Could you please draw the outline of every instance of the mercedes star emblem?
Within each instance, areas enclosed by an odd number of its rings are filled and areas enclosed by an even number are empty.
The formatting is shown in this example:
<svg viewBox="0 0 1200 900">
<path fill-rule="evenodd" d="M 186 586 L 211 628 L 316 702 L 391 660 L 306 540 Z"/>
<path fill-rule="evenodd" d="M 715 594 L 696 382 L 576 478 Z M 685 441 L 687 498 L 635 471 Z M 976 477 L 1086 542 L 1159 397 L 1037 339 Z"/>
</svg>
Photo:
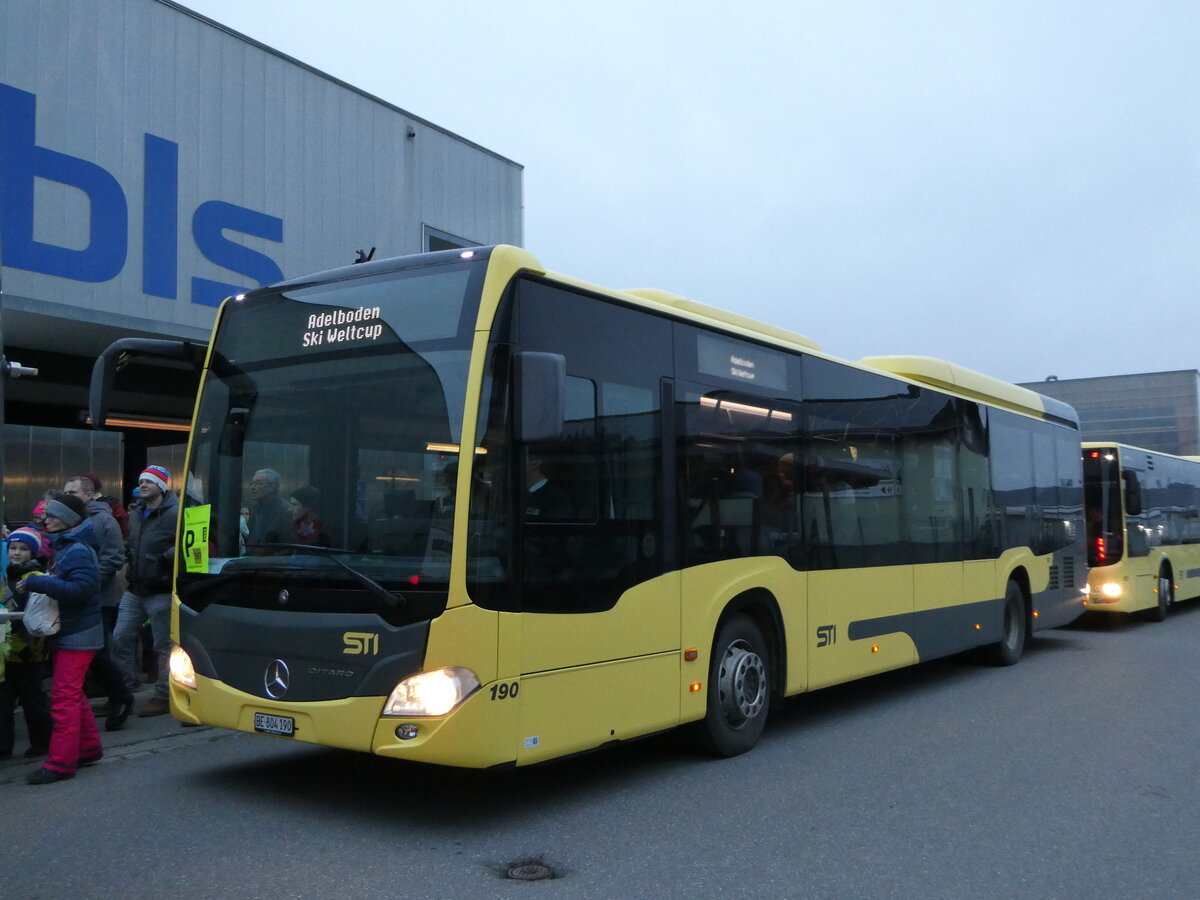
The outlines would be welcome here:
<svg viewBox="0 0 1200 900">
<path fill-rule="evenodd" d="M 267 695 L 273 699 L 281 699 L 288 690 L 290 677 L 288 667 L 282 659 L 275 659 L 267 666 L 264 677 L 264 685 Z"/>
</svg>

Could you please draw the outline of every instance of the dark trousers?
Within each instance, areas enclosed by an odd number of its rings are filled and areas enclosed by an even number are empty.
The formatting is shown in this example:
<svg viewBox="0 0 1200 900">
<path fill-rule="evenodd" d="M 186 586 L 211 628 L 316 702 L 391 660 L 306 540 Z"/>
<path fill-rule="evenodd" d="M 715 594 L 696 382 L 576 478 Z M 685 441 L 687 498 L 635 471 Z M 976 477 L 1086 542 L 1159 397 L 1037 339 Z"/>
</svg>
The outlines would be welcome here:
<svg viewBox="0 0 1200 900">
<path fill-rule="evenodd" d="M 110 709 L 115 709 L 116 704 L 133 703 L 133 696 L 125 682 L 124 677 L 112 658 L 113 633 L 117 618 L 118 607 L 101 607 L 105 646 L 95 654 L 89 669 L 89 674 L 100 684 L 109 700 Z"/>
<path fill-rule="evenodd" d="M 52 731 L 52 721 L 50 700 L 44 689 L 43 682 L 47 672 L 47 663 L 22 663 L 9 660 L 6 664 L 4 681 L 0 683 L 0 753 L 12 753 L 14 749 L 15 709 L 19 701 L 22 707 L 31 747 L 42 749 L 48 748 Z"/>
</svg>

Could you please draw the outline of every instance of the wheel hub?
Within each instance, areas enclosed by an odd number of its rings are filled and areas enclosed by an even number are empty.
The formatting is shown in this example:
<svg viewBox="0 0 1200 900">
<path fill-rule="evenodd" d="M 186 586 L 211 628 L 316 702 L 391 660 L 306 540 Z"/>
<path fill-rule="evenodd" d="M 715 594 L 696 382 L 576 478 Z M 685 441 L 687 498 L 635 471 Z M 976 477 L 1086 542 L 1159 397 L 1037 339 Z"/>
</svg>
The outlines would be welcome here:
<svg viewBox="0 0 1200 900">
<path fill-rule="evenodd" d="M 727 648 L 718 673 L 718 688 L 722 713 L 726 721 L 733 727 L 740 727 L 760 713 L 765 705 L 767 682 L 765 667 L 759 655 L 741 641 Z"/>
</svg>

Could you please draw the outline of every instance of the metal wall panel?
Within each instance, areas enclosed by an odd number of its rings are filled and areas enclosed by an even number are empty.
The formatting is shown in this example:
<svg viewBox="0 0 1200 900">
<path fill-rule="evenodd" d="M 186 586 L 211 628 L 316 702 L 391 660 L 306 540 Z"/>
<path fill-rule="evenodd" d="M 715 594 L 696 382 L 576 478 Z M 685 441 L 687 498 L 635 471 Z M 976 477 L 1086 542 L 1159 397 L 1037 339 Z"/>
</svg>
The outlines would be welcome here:
<svg viewBox="0 0 1200 900">
<path fill-rule="evenodd" d="M 90 471 L 100 477 L 106 493 L 121 494 L 122 440 L 118 433 L 27 426 L 7 425 L 4 429 L 6 470 L 4 474 L 5 518 L 9 524 L 28 522 L 33 508 L 47 490 L 62 488 L 70 476 Z"/>
<path fill-rule="evenodd" d="M 0 162 L 18 182 L 29 177 L 14 162 L 33 163 L 33 207 L 18 209 L 8 194 L 0 247 L 6 311 L 57 315 L 134 331 L 202 337 L 211 325 L 214 309 L 195 301 L 193 278 L 252 288 L 263 271 L 276 267 L 285 278 L 349 262 L 355 249 L 376 246 L 376 258 L 421 251 L 423 224 L 484 244 L 522 241 L 521 166 L 283 57 L 161 0 L 4 0 L 0 7 L 0 134 Z M 33 240 L 91 261 L 97 274 L 120 261 L 91 243 L 93 219 L 110 235 L 123 226 L 128 244 L 123 265 L 105 281 L 80 280 L 54 260 L 30 262 L 17 246 L 25 217 Z M 111 175 L 127 208 L 124 225 L 86 187 L 57 176 L 48 155 L 64 154 L 102 180 Z M 158 148 L 177 152 L 177 184 L 148 181 L 148 139 Z M 36 133 L 32 140 L 14 127 L 16 107 L 31 95 L 36 105 Z M 201 209 L 209 211 L 209 254 L 202 253 Z M 273 241 L 262 222 L 282 221 L 282 241 Z M 146 267 L 169 289 L 147 290 Z M 142 236 L 148 210 L 152 226 L 147 243 Z M 239 216 L 260 223 L 244 230 Z"/>
</svg>

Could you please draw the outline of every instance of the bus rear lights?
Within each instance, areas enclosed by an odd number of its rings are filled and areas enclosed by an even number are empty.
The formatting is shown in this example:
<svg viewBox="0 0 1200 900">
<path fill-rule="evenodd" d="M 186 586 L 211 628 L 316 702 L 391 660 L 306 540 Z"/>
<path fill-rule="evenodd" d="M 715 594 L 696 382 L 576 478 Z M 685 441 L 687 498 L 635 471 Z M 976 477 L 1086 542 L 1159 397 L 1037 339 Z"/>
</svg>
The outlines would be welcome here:
<svg viewBox="0 0 1200 900">
<path fill-rule="evenodd" d="M 382 712 L 383 717 L 433 717 L 446 715 L 478 689 L 480 684 L 474 672 L 468 669 L 459 667 L 448 667 L 414 674 L 399 682 L 388 697 Z"/>
<path fill-rule="evenodd" d="M 180 646 L 175 646 L 170 655 L 169 662 L 170 679 L 182 687 L 192 690 L 196 689 L 195 671 L 189 656 Z"/>
<path fill-rule="evenodd" d="M 417 725 L 408 723 L 397 726 L 395 730 L 396 737 L 401 740 L 406 741 L 414 739 L 419 736 L 419 729 Z"/>
<path fill-rule="evenodd" d="M 702 683 L 697 681 L 691 683 L 689 689 L 691 693 L 699 693 L 702 689 Z"/>
</svg>

